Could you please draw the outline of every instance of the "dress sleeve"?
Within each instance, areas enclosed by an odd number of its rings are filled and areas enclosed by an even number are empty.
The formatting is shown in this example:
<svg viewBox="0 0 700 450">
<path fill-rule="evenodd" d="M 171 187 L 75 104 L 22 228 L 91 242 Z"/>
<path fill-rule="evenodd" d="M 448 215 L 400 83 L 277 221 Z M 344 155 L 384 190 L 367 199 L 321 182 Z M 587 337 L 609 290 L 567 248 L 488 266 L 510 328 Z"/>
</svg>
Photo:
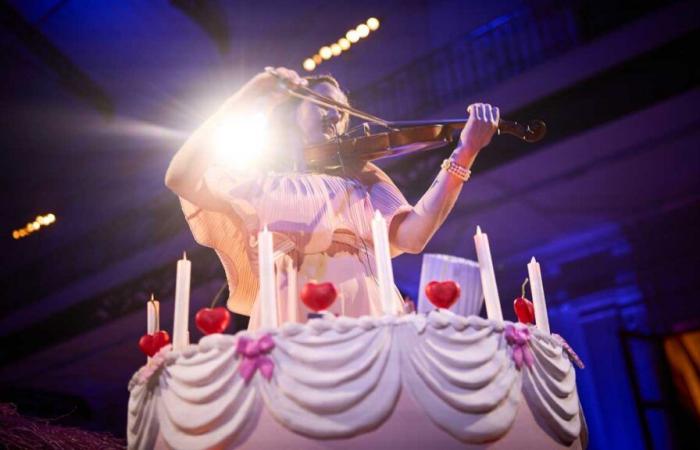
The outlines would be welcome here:
<svg viewBox="0 0 700 450">
<path fill-rule="evenodd" d="M 413 207 L 408 201 L 388 175 L 373 163 L 367 163 L 362 172 L 362 181 L 368 188 L 373 209 L 379 210 L 386 221 L 389 230 L 393 219 L 400 215 L 412 211 Z M 392 256 L 397 256 L 402 252 L 392 249 Z"/>
<path fill-rule="evenodd" d="M 199 244 L 214 249 L 224 267 L 229 289 L 228 307 L 231 311 L 241 314 L 250 315 L 259 285 L 254 255 L 255 250 L 250 243 L 252 231 L 257 229 L 258 218 L 253 207 L 246 199 L 246 194 L 233 196 L 227 195 L 225 199 L 232 209 L 227 212 L 213 211 L 204 209 L 180 197 L 181 207 L 194 238 Z M 226 192 L 230 193 L 235 189 L 249 189 L 252 185 L 248 186 L 235 183 L 221 172 L 211 169 L 205 176 L 205 183 L 212 195 L 222 197 Z"/>
</svg>

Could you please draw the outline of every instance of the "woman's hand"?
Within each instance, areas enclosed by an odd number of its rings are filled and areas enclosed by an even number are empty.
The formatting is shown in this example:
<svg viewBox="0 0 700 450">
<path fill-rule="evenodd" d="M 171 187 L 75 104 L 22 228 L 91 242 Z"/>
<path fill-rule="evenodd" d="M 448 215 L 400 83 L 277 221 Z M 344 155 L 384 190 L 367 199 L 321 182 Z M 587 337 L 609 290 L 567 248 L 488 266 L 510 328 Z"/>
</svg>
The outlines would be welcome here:
<svg viewBox="0 0 700 450">
<path fill-rule="evenodd" d="M 498 127 L 500 114 L 499 109 L 489 104 L 476 103 L 469 106 L 467 110 L 469 117 L 465 126 L 460 135 L 460 142 L 453 155 L 459 164 L 470 167 L 473 160 L 482 148 L 489 144 Z"/>
<path fill-rule="evenodd" d="M 305 86 L 309 83 L 293 70 L 282 67 L 273 68 L 269 67 L 264 71 L 254 76 L 241 90 L 246 96 L 255 97 L 266 97 L 269 102 L 272 106 L 282 102 L 288 98 L 287 92 L 281 85 L 282 82 L 292 86 Z"/>
</svg>

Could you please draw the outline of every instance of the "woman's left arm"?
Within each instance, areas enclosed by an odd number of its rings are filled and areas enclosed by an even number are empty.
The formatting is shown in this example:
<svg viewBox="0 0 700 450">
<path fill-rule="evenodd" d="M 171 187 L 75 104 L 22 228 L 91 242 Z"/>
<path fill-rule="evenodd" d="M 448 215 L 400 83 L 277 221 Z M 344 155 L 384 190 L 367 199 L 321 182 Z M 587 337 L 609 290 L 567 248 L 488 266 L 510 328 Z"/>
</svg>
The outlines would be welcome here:
<svg viewBox="0 0 700 450">
<path fill-rule="evenodd" d="M 421 253 L 431 238 L 443 223 L 455 204 L 463 185 L 463 181 L 457 176 L 442 169 L 429 189 L 410 211 L 394 218 L 389 231 L 389 236 L 392 247 L 400 252 Z M 459 144 L 451 156 L 453 162 L 465 168 L 470 169 L 480 150 L 489 143 L 498 126 L 499 116 L 499 109 L 490 104 L 471 104 L 468 109 L 469 117 L 465 126 L 461 133 Z"/>
</svg>

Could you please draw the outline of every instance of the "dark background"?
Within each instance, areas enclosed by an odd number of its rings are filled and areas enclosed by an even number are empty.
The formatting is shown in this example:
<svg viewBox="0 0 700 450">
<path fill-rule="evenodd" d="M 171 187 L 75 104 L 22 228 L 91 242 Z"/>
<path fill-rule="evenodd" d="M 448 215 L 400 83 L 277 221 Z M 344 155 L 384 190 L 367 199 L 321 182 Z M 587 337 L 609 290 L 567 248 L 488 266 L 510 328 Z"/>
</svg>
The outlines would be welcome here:
<svg viewBox="0 0 700 450">
<path fill-rule="evenodd" d="M 486 101 L 500 106 L 505 117 L 520 120 L 542 118 L 550 132 L 541 144 L 529 145 L 508 137 L 496 138 L 480 157 L 455 209 L 425 251 L 475 258 L 472 236 L 478 223 L 490 236 L 505 318 L 514 320 L 510 301 L 517 296 L 531 255 L 541 261 L 552 329 L 567 338 L 589 366 L 576 374 L 593 448 L 680 448 L 693 418 L 679 405 L 662 343 L 700 326 L 700 302 L 697 298 L 700 216 L 700 131 L 697 50 L 698 18 L 692 1 L 613 1 L 561 2 L 513 0 L 231 2 L 199 0 L 37 1 L 0 1 L 0 154 L 2 205 L 0 211 L 0 401 L 15 403 L 22 414 L 58 419 L 57 423 L 124 435 L 128 379 L 145 360 L 135 344 L 145 331 L 145 302 L 152 291 L 161 301 L 164 328 L 170 330 L 176 261 L 185 249 L 193 262 L 192 312 L 208 304 L 225 277 L 213 252 L 193 243 L 176 199 L 162 184 L 168 162 L 187 136 L 248 78 L 268 65 L 289 67 L 303 73 L 302 61 L 372 15 L 381 19 L 381 28 L 343 54 L 322 64 L 315 73 L 334 73 L 356 106 L 388 119 L 462 117 L 469 102 Z M 412 202 L 418 199 L 434 177 L 447 150 L 383 162 L 383 166 Z M 394 261 L 396 283 L 408 296 L 417 297 L 421 255 L 403 255 Z M 11 232 L 45 213 L 55 213 L 58 222 L 23 239 L 13 240 Z"/>
</svg>

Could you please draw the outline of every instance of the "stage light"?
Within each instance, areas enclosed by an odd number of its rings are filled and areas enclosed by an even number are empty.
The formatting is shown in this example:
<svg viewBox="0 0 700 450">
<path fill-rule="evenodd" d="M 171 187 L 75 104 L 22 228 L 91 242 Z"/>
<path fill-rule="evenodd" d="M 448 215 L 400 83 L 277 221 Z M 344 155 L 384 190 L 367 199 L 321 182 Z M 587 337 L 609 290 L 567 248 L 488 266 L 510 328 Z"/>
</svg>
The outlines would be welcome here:
<svg viewBox="0 0 700 450">
<path fill-rule="evenodd" d="M 374 17 L 372 17 L 368 19 L 366 23 L 368 27 L 371 31 L 374 31 L 378 29 L 380 25 L 380 23 L 378 19 Z"/>
<path fill-rule="evenodd" d="M 308 58 L 302 62 L 302 66 L 305 70 L 310 72 L 314 70 L 325 60 L 329 60 L 330 58 L 340 56 L 342 52 L 350 49 L 351 45 L 357 43 L 361 39 L 368 37 L 372 31 L 377 30 L 380 25 L 379 21 L 376 17 L 371 17 L 364 23 L 360 23 L 357 27 L 346 32 L 345 36 L 340 38 L 337 42 L 320 48 L 319 53 L 313 56 L 310 62 Z"/>
<path fill-rule="evenodd" d="M 14 230 L 12 233 L 13 239 L 19 239 L 27 236 L 38 230 L 43 227 L 47 226 L 56 221 L 56 216 L 53 214 L 49 214 L 41 216 L 43 215 L 36 216 L 35 220 L 26 224 L 23 228 Z"/>
<path fill-rule="evenodd" d="M 327 60 L 331 58 L 333 56 L 331 48 L 328 46 L 324 46 L 319 50 L 319 54 L 323 59 Z"/>
<path fill-rule="evenodd" d="M 352 43 L 355 43 L 359 41 L 360 37 L 358 33 L 355 29 L 351 29 L 353 30 L 349 30 L 346 34 L 346 38 Z"/>
<path fill-rule="evenodd" d="M 251 170 L 261 159 L 267 144 L 267 121 L 265 115 L 261 113 L 246 115 L 233 115 L 222 120 L 215 132 L 215 147 L 217 161 L 237 171 Z"/>
<path fill-rule="evenodd" d="M 313 59 L 309 58 L 307 58 L 303 63 L 303 68 L 308 71 L 312 71 L 316 68 L 316 64 Z"/>
<path fill-rule="evenodd" d="M 368 36 L 370 32 L 370 31 L 369 27 L 365 24 L 361 24 L 355 29 L 358 34 L 360 38 L 364 38 Z"/>
</svg>

